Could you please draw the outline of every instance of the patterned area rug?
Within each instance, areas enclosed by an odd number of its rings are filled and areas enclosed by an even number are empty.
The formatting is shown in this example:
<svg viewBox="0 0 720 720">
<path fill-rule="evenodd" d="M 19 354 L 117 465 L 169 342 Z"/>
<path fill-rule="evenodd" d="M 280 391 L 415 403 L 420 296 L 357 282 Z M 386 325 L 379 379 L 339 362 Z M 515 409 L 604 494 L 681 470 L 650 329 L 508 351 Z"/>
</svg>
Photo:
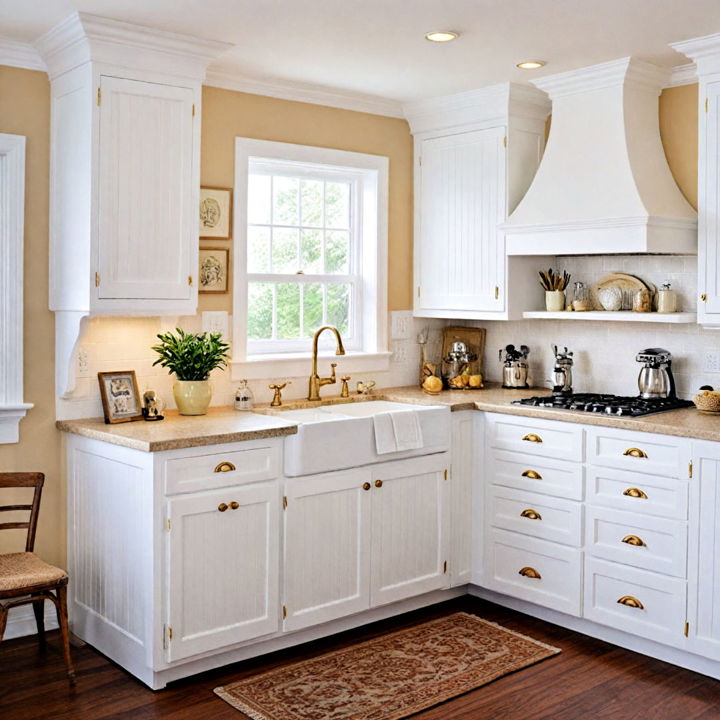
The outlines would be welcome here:
<svg viewBox="0 0 720 720">
<path fill-rule="evenodd" d="M 215 689 L 215 693 L 234 707 L 254 720 L 399 720 L 557 654 L 560 650 L 466 613 L 455 614 L 313 658 L 288 665 Z"/>
</svg>

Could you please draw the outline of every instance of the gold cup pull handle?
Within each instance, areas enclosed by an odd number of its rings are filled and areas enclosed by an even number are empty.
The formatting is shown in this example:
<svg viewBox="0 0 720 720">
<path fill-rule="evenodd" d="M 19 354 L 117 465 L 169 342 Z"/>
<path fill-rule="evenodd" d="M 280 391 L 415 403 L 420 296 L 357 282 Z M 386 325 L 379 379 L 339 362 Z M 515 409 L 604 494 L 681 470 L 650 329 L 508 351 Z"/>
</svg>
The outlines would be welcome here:
<svg viewBox="0 0 720 720">
<path fill-rule="evenodd" d="M 538 435 L 534 433 L 527 433 L 521 440 L 536 443 L 541 443 L 543 442 L 542 438 Z"/>
<path fill-rule="evenodd" d="M 521 517 L 533 520 L 542 520 L 541 515 L 534 509 L 529 508 L 524 510 L 520 513 Z"/>
<path fill-rule="evenodd" d="M 364 482 L 362 486 L 362 489 L 366 491 L 369 491 L 371 488 L 371 484 L 368 482 Z"/>
<path fill-rule="evenodd" d="M 541 574 L 535 569 L 529 566 L 525 566 L 518 571 L 519 575 L 533 579 L 541 579 Z"/>
<path fill-rule="evenodd" d="M 227 461 L 223 461 L 217 465 L 214 469 L 215 473 L 235 471 L 237 467 L 231 462 Z"/>
<path fill-rule="evenodd" d="M 649 499 L 646 493 L 640 489 L 634 487 L 630 487 L 623 491 L 623 495 L 634 498 L 645 499 Z"/>
<path fill-rule="evenodd" d="M 626 449 L 622 455 L 637 458 L 643 458 L 647 459 L 648 457 L 647 453 L 640 449 L 635 447 L 631 447 Z"/>
<path fill-rule="evenodd" d="M 621 542 L 637 547 L 645 547 L 648 545 L 638 536 L 633 534 L 629 534 L 622 538 Z"/>
<path fill-rule="evenodd" d="M 522 477 L 524 477 L 537 480 L 541 480 L 543 479 L 541 475 L 537 472 L 533 470 L 526 470 L 522 472 Z"/>
<path fill-rule="evenodd" d="M 644 610 L 644 606 L 641 601 L 633 596 L 629 595 L 625 595 L 618 599 L 616 602 L 625 606 L 637 609 Z"/>
<path fill-rule="evenodd" d="M 224 512 L 228 509 L 228 505 L 225 503 L 220 503 L 218 506 L 218 511 L 220 512 Z"/>
</svg>

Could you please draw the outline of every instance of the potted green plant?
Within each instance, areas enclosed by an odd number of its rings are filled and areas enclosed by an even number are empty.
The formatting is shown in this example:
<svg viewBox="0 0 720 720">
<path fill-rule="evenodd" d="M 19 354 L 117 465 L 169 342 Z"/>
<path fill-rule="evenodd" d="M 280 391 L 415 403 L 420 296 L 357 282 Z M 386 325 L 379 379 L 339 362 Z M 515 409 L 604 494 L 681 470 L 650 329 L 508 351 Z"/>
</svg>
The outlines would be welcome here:
<svg viewBox="0 0 720 720">
<path fill-rule="evenodd" d="M 176 327 L 176 334 L 170 332 L 158 334 L 159 344 L 151 348 L 160 356 L 153 364 L 167 368 L 170 375 L 175 374 L 177 379 L 173 386 L 173 393 L 180 415 L 204 415 L 212 397 L 212 390 L 208 379 L 211 371 L 217 368 L 223 369 L 228 363 L 230 345 L 223 341 L 221 333 L 204 333 L 198 334 L 188 333 Z"/>
</svg>

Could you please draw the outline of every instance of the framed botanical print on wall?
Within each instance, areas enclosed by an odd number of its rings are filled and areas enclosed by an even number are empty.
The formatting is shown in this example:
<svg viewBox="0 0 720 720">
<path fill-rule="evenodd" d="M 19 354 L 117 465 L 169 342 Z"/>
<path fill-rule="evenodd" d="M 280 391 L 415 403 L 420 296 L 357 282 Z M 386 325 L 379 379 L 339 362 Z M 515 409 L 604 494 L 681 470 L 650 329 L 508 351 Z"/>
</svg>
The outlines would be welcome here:
<svg viewBox="0 0 720 720">
<path fill-rule="evenodd" d="M 232 228 L 232 188 L 200 187 L 199 225 L 199 237 L 207 239 L 230 239 Z"/>
</svg>

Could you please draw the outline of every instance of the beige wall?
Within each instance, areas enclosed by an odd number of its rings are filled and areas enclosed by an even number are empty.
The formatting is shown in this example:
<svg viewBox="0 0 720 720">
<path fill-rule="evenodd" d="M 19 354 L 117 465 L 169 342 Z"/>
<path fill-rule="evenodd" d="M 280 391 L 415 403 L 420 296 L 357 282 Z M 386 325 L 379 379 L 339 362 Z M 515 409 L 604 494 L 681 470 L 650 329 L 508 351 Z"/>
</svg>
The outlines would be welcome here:
<svg viewBox="0 0 720 720">
<path fill-rule="evenodd" d="M 407 122 L 403 120 L 207 87 L 203 87 L 201 183 L 205 186 L 232 187 L 234 180 L 234 139 L 239 136 L 389 156 L 389 310 L 411 309 L 412 259 L 412 179 L 413 145 Z M 226 295 L 201 295 L 200 310 L 232 310 L 231 292 Z M 216 241 L 203 241 L 203 245 L 219 247 L 224 243 Z"/>
<path fill-rule="evenodd" d="M 60 437 L 54 426 L 54 316 L 48 309 L 48 188 L 49 166 L 49 120 L 50 106 L 49 83 L 45 73 L 0 66 L 0 132 L 26 136 L 24 307 L 24 401 L 36 404 L 20 425 L 21 443 L 13 445 L 0 445 L 0 471 L 41 471 L 47 474 L 36 546 L 43 557 L 52 562 L 65 562 L 65 526 L 64 489 L 61 485 Z M 0 550 L 25 549 L 16 545 L 21 533 L 12 530 L 13 537 L 7 532 L 0 533 Z"/>
<path fill-rule="evenodd" d="M 25 399 L 36 404 L 20 425 L 21 441 L 18 445 L 0 445 L 0 470 L 39 470 L 46 473 L 47 481 L 37 547 L 42 556 L 52 562 L 65 563 L 65 501 L 61 478 L 61 436 L 54 430 L 53 317 L 48 308 L 48 183 L 49 83 L 43 73 L 0 66 L 0 132 L 22 134 L 27 137 L 25 240 Z M 229 187 L 233 185 L 234 137 L 241 136 L 322 146 L 383 155 L 390 157 L 389 292 L 390 310 L 411 308 L 412 260 L 412 140 L 406 123 L 400 120 L 204 87 L 201 183 Z M 697 85 L 666 90 L 661 97 L 661 126 L 666 153 L 678 183 L 691 202 L 696 203 L 697 150 Z M 199 309 L 230 309 L 230 295 L 222 296 L 202 295 Z M 0 552 L 9 548 L 8 541 L 0 537 Z M 223 244 L 217 240 L 203 244 Z"/>
</svg>

